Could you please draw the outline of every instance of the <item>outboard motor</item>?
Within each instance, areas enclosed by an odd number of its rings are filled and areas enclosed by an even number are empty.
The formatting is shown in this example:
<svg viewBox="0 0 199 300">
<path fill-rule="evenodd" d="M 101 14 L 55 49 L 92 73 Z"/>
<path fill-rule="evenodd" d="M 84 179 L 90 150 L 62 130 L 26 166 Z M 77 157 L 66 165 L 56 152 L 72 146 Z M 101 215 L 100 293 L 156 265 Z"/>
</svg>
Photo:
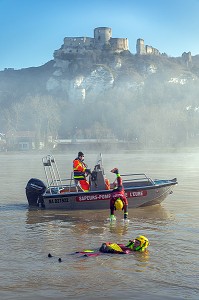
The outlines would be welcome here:
<svg viewBox="0 0 199 300">
<path fill-rule="evenodd" d="M 26 186 L 26 194 L 28 201 L 29 205 L 32 206 L 40 206 L 38 205 L 44 206 L 42 197 L 41 197 L 44 192 L 45 192 L 47 187 L 46 186 L 41 180 L 34 178 L 33 178 L 29 180 Z"/>
</svg>

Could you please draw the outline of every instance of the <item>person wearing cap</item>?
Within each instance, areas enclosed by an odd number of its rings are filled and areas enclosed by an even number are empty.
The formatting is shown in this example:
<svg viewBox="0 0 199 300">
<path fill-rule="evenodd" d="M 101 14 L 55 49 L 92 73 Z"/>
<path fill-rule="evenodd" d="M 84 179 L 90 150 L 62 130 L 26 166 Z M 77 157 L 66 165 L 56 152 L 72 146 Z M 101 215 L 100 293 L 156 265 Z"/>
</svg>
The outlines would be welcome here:
<svg viewBox="0 0 199 300">
<path fill-rule="evenodd" d="M 127 219 L 128 217 L 128 201 L 125 195 L 124 187 L 123 187 L 121 175 L 119 174 L 119 170 L 116 168 L 115 168 L 111 170 L 111 172 L 116 174 L 117 181 L 117 185 L 116 188 L 114 188 L 111 194 L 110 205 L 110 219 L 111 221 L 116 219 L 115 215 L 114 214 L 115 210 L 124 210 L 124 219 Z"/>
<path fill-rule="evenodd" d="M 99 250 L 100 252 L 107 253 L 123 254 L 127 254 L 133 251 L 136 251 L 143 252 L 148 248 L 149 244 L 149 239 L 142 235 L 138 235 L 134 240 L 129 240 L 128 244 L 127 245 L 114 243 L 107 242 L 102 244 Z"/>
<path fill-rule="evenodd" d="M 89 183 L 86 179 L 86 176 L 90 174 L 91 174 L 91 170 L 87 168 L 87 166 L 84 161 L 84 153 L 80 151 L 78 154 L 77 158 L 75 158 L 73 162 L 73 166 L 74 180 L 77 182 L 79 182 L 80 186 L 84 192 L 88 192 L 90 188 L 90 184 Z"/>
</svg>

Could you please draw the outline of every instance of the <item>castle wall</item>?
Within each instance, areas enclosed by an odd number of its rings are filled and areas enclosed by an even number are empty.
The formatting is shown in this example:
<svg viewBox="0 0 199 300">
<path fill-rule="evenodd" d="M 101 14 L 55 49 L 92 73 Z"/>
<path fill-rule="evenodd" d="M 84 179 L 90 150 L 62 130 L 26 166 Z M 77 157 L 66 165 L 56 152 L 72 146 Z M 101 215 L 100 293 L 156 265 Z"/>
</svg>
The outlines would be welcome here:
<svg viewBox="0 0 199 300">
<path fill-rule="evenodd" d="M 70 47 L 88 47 L 90 46 L 91 48 L 94 44 L 94 40 L 93 38 L 85 37 L 65 37 L 64 39 L 64 43 L 63 47 L 65 48 Z"/>
<path fill-rule="evenodd" d="M 146 54 L 160 55 L 160 53 L 158 49 L 151 47 L 153 46 L 146 45 L 145 49 L 146 47 Z"/>
<path fill-rule="evenodd" d="M 159 50 L 155 48 L 153 48 L 153 54 L 156 55 L 160 55 L 161 54 Z"/>
<path fill-rule="evenodd" d="M 148 45 L 146 45 L 145 49 L 146 47 L 146 54 L 153 54 L 153 47 Z"/>
<path fill-rule="evenodd" d="M 137 39 L 136 50 L 137 54 L 142 55 L 150 54 L 155 55 L 160 55 L 160 53 L 158 49 L 151 47 L 153 46 L 146 45 L 145 47 L 144 42 L 144 40 L 142 39 Z"/>
<path fill-rule="evenodd" d="M 119 50 L 123 51 L 124 50 L 129 50 L 128 41 L 128 39 L 126 38 L 111 38 L 110 41 L 111 49 L 114 50 Z"/>
<path fill-rule="evenodd" d="M 55 51 L 54 53 L 54 57 L 58 57 L 61 53 L 84 53 L 89 50 L 92 50 L 94 47 L 94 39 L 89 37 L 65 37 L 64 39 L 64 43 L 61 47 L 61 49 Z"/>
</svg>

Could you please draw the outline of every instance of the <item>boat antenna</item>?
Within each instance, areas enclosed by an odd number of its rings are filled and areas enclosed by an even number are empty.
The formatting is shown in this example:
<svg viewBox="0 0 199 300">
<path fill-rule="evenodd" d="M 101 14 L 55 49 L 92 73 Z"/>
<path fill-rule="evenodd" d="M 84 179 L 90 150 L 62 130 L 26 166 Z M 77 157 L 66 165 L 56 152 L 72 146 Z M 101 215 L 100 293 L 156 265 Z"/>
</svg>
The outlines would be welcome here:
<svg viewBox="0 0 199 300">
<path fill-rule="evenodd" d="M 102 153 L 99 154 L 99 159 L 97 163 L 98 165 L 99 163 L 102 167 L 103 165 Z"/>
</svg>

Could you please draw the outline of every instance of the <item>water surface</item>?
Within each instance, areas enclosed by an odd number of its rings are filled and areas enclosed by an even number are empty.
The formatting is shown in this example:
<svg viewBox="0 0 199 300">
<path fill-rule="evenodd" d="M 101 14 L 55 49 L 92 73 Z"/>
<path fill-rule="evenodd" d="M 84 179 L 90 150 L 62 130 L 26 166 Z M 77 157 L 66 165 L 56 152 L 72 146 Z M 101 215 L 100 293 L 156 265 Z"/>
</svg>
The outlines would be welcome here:
<svg viewBox="0 0 199 300">
<path fill-rule="evenodd" d="M 157 299 L 198 299 L 199 295 L 198 281 L 199 275 L 198 251 L 199 241 L 199 199 L 198 194 L 199 172 L 199 156 L 197 151 L 182 153 L 147 153 L 143 152 L 116 154 L 103 154 L 105 171 L 111 180 L 115 178 L 109 171 L 114 167 L 118 167 L 121 173 L 144 172 L 153 178 L 170 179 L 177 177 L 179 184 L 174 189 L 174 193 L 167 198 L 161 205 L 150 207 L 133 209 L 129 210 L 129 224 L 122 223 L 122 213 L 117 212 L 117 222 L 111 225 L 107 220 L 110 211 L 51 211 L 29 208 L 25 195 L 25 185 L 30 178 L 35 177 L 45 181 L 45 177 L 41 162 L 42 154 L 0 154 L 0 163 L 1 194 L 0 203 L 1 214 L 0 223 L 1 228 L 0 261 L 0 299 L 7 299 L 91 299 L 118 299 L 122 298 Z M 96 257 L 81 257 L 72 253 L 84 249 L 94 249 L 99 247 L 102 242 L 108 241 L 125 243 L 131 238 L 135 238 L 139 233 L 149 237 L 150 243 L 148 254 L 134 253 L 130 255 L 103 255 Z M 62 178 L 69 177 L 72 169 L 72 161 L 75 157 L 76 153 L 54 155 Z M 91 169 L 96 161 L 96 154 L 86 154 L 86 161 Z M 48 253 L 52 254 L 53 258 L 48 258 Z M 58 263 L 58 258 L 62 258 L 62 262 Z"/>
</svg>

